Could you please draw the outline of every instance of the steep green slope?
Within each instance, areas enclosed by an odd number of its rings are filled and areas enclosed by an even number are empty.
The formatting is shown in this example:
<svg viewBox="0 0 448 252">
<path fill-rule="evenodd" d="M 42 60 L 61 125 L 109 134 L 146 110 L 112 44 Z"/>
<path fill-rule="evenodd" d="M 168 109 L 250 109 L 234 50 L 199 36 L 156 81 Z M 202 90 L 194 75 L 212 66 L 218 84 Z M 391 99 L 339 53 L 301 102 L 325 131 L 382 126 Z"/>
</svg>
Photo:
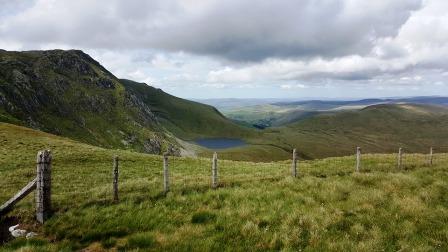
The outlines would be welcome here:
<svg viewBox="0 0 448 252">
<path fill-rule="evenodd" d="M 121 150 L 105 149 L 10 124 L 0 123 L 0 203 L 4 202 L 35 176 L 35 156 L 38 149 L 51 148 L 53 155 L 52 178 L 52 201 L 54 214 L 43 226 L 34 221 L 35 209 L 33 193 L 22 200 L 9 215 L 25 230 L 37 232 L 40 236 L 30 239 L 18 238 L 0 246 L 0 251 L 227 251 L 413 251 L 448 251 L 447 227 L 448 215 L 448 180 L 447 155 L 437 154 L 433 167 L 428 167 L 423 162 L 413 163 L 403 170 L 396 170 L 394 155 L 365 155 L 363 160 L 373 163 L 369 168 L 354 174 L 354 156 L 299 162 L 299 178 L 290 177 L 290 162 L 256 163 L 218 160 L 220 187 L 215 190 L 210 189 L 210 159 L 170 158 L 171 191 L 166 196 L 162 192 L 162 157 Z M 112 202 L 111 160 L 114 155 L 120 156 L 119 203 Z M 0 219 L 0 227 L 6 228 L 4 219 Z"/>
<path fill-rule="evenodd" d="M 280 135 L 279 141 L 297 147 L 304 157 L 318 157 L 344 155 L 352 153 L 358 145 L 366 152 L 395 152 L 399 147 L 403 147 L 406 151 L 419 152 L 427 152 L 430 146 L 448 146 L 448 109 L 444 107 L 410 104 L 386 105 L 375 105 L 356 111 L 347 111 L 318 115 L 281 128 L 276 128 L 266 131 L 266 134 Z"/>
<path fill-rule="evenodd" d="M 0 51 L 0 120 L 24 125 L 96 145 L 112 148 L 128 148 L 151 153 L 160 153 L 169 139 L 164 135 L 164 131 L 151 111 L 146 105 L 127 92 L 119 80 L 89 56 L 81 51 L 72 50 L 68 51 L 53 50 L 46 51 L 11 52 Z"/>
<path fill-rule="evenodd" d="M 140 83 L 129 80 L 122 79 L 121 82 L 125 87 L 127 91 L 133 94 L 145 103 L 157 117 L 163 126 L 179 137 L 186 139 L 193 139 L 197 137 L 243 137 L 251 134 L 251 131 L 240 126 L 227 119 L 217 110 L 211 106 L 179 98 L 166 93 L 160 89 L 149 86 L 144 83 Z"/>
</svg>

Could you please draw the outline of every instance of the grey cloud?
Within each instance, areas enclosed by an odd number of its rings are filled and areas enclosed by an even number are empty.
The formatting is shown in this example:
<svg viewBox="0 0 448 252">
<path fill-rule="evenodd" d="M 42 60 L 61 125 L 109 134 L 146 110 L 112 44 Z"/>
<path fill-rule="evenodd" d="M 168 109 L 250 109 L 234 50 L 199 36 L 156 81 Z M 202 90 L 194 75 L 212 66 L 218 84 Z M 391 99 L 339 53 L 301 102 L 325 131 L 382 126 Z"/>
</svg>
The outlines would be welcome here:
<svg viewBox="0 0 448 252">
<path fill-rule="evenodd" d="M 420 7 L 419 1 L 404 1 L 386 2 L 376 1 L 377 8 L 373 10 L 365 10 L 361 9 L 349 10 L 347 1 L 336 0 L 332 1 L 314 1 L 310 0 L 296 1 L 281 0 L 279 1 L 227 1 L 223 4 L 215 6 L 205 15 L 193 18 L 174 30 L 168 37 L 160 36 L 155 43 L 160 47 L 175 50 L 180 48 L 194 53 L 214 55 L 234 60 L 262 60 L 266 58 L 313 57 L 317 56 L 328 57 L 334 57 L 352 54 L 365 54 L 369 52 L 377 38 L 395 36 L 401 26 L 410 16 L 410 11 Z"/>
<path fill-rule="evenodd" d="M 330 79 L 348 81 L 356 81 L 367 80 L 372 79 L 375 75 L 374 73 L 367 71 L 358 71 L 356 72 L 337 73 L 321 72 L 314 72 L 314 73 L 303 76 L 302 77 L 296 79 L 303 80 L 324 79 Z"/>
<path fill-rule="evenodd" d="M 304 58 L 319 57 L 330 58 L 353 54 L 365 55 L 371 51 L 376 39 L 395 36 L 412 11 L 420 8 L 422 0 L 371 1 L 321 0 L 281 0 L 275 1 L 251 0 L 205 1 L 207 2 L 166 0 L 152 1 L 88 1 L 84 0 L 72 1 L 55 1 L 53 8 L 47 8 L 40 3 L 13 17 L 3 19 L 4 25 L 0 27 L 0 36 L 10 40 L 24 41 L 33 44 L 64 44 L 76 47 L 105 49 L 128 48 L 140 49 L 149 48 L 171 51 L 184 51 L 194 54 L 209 55 L 234 61 L 259 61 L 269 58 Z"/>
</svg>

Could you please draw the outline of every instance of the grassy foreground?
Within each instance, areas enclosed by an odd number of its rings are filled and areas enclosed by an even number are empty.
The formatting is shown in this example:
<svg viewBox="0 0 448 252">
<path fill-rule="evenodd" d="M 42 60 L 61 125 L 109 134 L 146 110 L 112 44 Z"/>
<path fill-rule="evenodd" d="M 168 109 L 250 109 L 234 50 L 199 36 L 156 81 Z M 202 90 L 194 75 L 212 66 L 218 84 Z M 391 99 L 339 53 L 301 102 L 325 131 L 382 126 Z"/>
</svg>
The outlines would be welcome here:
<svg viewBox="0 0 448 252">
<path fill-rule="evenodd" d="M 308 251 L 330 250 L 335 251 L 411 251 L 448 251 L 448 170 L 446 156 L 438 154 L 432 167 L 426 165 L 424 156 L 414 156 L 414 161 L 409 160 L 402 171 L 396 170 L 394 155 L 364 155 L 362 172 L 354 173 L 354 156 L 299 162 L 299 178 L 290 178 L 290 162 L 260 163 L 219 161 L 221 186 L 218 190 L 210 190 L 210 159 L 170 158 L 171 192 L 165 196 L 162 192 L 162 162 L 161 157 L 119 150 L 110 150 L 94 147 L 44 133 L 8 124 L 0 124 L 0 203 L 4 202 L 35 176 L 35 155 L 38 150 L 48 148 L 53 151 L 54 160 L 52 172 L 54 216 L 42 227 L 34 223 L 34 200 L 32 194 L 18 204 L 10 216 L 16 216 L 27 228 L 42 235 L 38 238 L 29 240 L 17 239 L 2 245 L 0 251 L 69 251 L 87 248 L 91 251 L 115 250 L 218 251 L 255 251 L 259 250 Z M 120 156 L 120 203 L 114 204 L 111 200 L 112 193 L 111 176 L 113 154 Z"/>
</svg>

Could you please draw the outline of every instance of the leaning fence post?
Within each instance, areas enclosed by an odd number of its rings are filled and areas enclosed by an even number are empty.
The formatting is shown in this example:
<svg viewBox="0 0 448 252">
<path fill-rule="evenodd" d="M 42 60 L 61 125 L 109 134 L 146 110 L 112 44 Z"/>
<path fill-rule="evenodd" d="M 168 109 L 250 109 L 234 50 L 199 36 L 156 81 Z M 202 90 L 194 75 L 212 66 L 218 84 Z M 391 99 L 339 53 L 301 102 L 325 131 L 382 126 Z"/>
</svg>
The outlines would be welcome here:
<svg viewBox="0 0 448 252">
<path fill-rule="evenodd" d="M 430 147 L 429 160 L 429 165 L 432 166 L 433 164 L 433 147 Z"/>
<path fill-rule="evenodd" d="M 292 175 L 293 177 L 297 177 L 297 158 L 296 149 L 293 149 L 292 165 Z"/>
<path fill-rule="evenodd" d="M 357 147 L 356 156 L 356 172 L 359 172 L 361 163 L 361 148 L 359 147 Z"/>
<path fill-rule="evenodd" d="M 164 178 L 163 182 L 164 188 L 164 192 L 165 194 L 169 192 L 169 174 L 168 159 L 168 155 L 165 153 L 163 156 L 163 174 Z"/>
<path fill-rule="evenodd" d="M 36 164 L 37 162 L 36 200 L 36 217 L 38 222 L 43 223 L 50 217 L 51 211 L 51 166 L 52 156 L 50 150 L 45 150 L 43 151 L 38 151 Z"/>
<path fill-rule="evenodd" d="M 113 161 L 113 200 L 114 202 L 118 202 L 119 201 L 118 194 L 118 185 L 119 167 L 119 160 L 118 156 L 114 156 Z"/>
<path fill-rule="evenodd" d="M 401 169 L 402 167 L 402 156 L 403 152 L 401 147 L 399 148 L 398 157 L 398 169 Z"/>
<path fill-rule="evenodd" d="M 212 166 L 212 188 L 215 189 L 218 187 L 218 157 L 216 152 L 215 151 L 213 155 Z"/>
</svg>

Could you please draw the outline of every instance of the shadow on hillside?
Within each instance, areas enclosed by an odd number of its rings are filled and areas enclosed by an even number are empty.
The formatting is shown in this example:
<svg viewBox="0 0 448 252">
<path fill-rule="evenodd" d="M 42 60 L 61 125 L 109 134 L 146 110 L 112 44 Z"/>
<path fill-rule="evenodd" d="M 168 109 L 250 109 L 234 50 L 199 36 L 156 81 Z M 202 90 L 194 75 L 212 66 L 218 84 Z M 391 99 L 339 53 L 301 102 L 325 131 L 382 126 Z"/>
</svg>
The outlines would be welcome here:
<svg viewBox="0 0 448 252">
<path fill-rule="evenodd" d="M 10 233 L 8 229 L 9 229 L 9 227 L 13 226 L 19 223 L 19 219 L 16 217 L 12 216 L 8 216 L 6 217 L 2 217 L 0 220 L 0 245 L 1 245 L 9 241 L 13 238 Z"/>
</svg>

